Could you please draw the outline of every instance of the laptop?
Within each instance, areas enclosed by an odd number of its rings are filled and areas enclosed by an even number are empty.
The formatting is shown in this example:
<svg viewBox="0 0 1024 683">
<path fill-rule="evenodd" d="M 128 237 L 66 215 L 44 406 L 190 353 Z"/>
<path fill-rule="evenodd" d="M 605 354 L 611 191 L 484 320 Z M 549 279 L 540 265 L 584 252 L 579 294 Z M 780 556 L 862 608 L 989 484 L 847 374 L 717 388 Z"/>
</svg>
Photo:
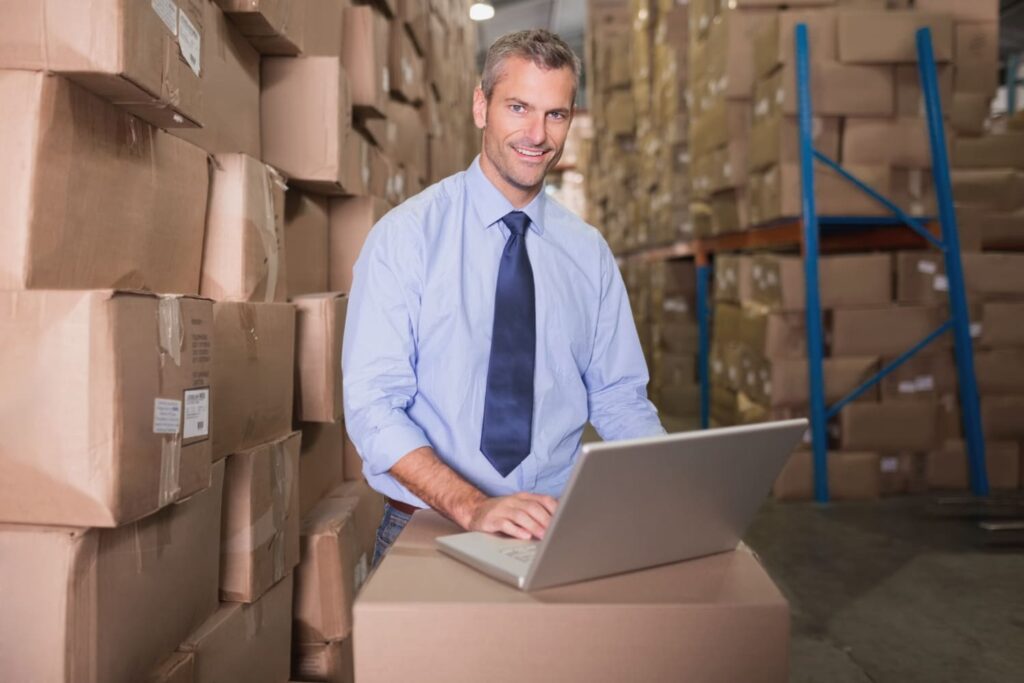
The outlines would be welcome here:
<svg viewBox="0 0 1024 683">
<path fill-rule="evenodd" d="M 806 418 L 759 424 L 679 433 L 648 438 L 589 444 L 584 446 L 543 540 L 523 540 L 479 531 L 437 537 L 439 550 L 497 579 L 529 591 L 735 550 L 790 454 L 809 428 Z"/>
</svg>

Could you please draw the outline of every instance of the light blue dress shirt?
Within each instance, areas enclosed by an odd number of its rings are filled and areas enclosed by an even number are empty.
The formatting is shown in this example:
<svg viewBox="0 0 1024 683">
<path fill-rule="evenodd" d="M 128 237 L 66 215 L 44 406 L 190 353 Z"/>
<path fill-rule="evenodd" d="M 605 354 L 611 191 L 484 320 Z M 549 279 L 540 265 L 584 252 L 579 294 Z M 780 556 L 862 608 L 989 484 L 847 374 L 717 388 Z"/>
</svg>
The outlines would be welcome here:
<svg viewBox="0 0 1024 683">
<path fill-rule="evenodd" d="M 343 343 L 344 408 L 347 431 L 364 461 L 363 470 L 369 484 L 383 494 L 419 507 L 429 507 L 387 472 L 400 458 L 418 447 L 432 446 L 445 463 L 489 496 L 525 491 L 560 496 L 580 449 L 582 432 L 588 419 L 606 441 L 665 433 L 646 392 L 648 373 L 622 279 L 609 247 L 599 232 L 542 192 L 522 210 L 532 221 L 525 240 L 535 278 L 537 337 L 531 454 L 504 479 L 479 451 L 498 267 L 509 232 L 500 219 L 515 208 L 482 173 L 478 157 L 469 168 L 432 186 L 385 215 L 371 231 L 355 265 Z"/>
</svg>

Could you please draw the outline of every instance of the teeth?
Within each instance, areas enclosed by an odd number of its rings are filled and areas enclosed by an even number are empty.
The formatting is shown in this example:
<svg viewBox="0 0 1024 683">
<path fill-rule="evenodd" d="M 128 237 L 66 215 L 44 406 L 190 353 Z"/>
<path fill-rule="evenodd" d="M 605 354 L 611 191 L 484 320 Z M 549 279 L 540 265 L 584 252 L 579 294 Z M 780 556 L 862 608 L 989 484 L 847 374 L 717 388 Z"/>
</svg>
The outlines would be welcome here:
<svg viewBox="0 0 1024 683">
<path fill-rule="evenodd" d="M 539 151 L 533 151 L 527 150 L 520 148 L 515 148 L 517 152 L 529 156 L 540 156 L 545 152 Z"/>
</svg>

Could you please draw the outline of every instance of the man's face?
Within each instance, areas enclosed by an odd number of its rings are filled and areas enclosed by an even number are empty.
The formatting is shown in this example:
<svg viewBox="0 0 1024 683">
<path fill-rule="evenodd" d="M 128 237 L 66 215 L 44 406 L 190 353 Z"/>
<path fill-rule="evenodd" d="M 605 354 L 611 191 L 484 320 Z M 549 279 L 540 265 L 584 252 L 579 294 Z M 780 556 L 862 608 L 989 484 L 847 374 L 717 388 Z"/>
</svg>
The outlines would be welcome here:
<svg viewBox="0 0 1024 683">
<path fill-rule="evenodd" d="M 504 61 L 490 100 L 486 100 L 480 87 L 474 94 L 474 117 L 477 127 L 482 129 L 483 163 L 491 165 L 501 178 L 518 191 L 529 192 L 539 187 L 547 174 L 561 156 L 573 113 L 574 81 L 572 70 L 568 68 L 545 70 L 522 58 L 510 57 Z"/>
</svg>

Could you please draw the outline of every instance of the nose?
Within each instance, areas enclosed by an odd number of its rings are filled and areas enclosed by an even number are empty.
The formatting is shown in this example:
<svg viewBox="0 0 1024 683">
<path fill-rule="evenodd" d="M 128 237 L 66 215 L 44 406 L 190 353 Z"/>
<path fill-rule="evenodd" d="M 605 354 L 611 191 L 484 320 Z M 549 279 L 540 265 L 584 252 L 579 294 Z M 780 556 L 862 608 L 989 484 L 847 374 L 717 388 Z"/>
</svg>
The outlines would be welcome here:
<svg viewBox="0 0 1024 683">
<path fill-rule="evenodd" d="M 537 115 L 531 118 L 529 126 L 526 131 L 527 138 L 530 144 L 538 147 L 542 145 L 546 139 L 546 118 L 543 113 L 538 112 Z"/>
</svg>

